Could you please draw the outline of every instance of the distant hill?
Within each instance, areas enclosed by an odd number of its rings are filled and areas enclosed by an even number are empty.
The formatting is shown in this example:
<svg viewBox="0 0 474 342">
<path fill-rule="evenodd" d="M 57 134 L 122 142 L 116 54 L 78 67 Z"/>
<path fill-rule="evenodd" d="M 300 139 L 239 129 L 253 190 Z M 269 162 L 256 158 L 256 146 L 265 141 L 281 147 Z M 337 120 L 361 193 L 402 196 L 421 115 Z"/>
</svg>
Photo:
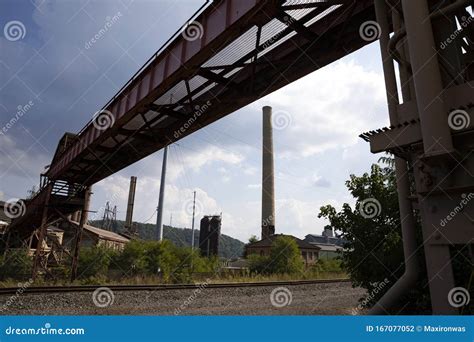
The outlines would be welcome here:
<svg viewBox="0 0 474 342">
<path fill-rule="evenodd" d="M 244 243 L 227 235 L 221 234 L 219 244 L 219 256 L 226 258 L 233 258 L 242 256 L 244 248 Z M 173 242 L 175 245 L 180 247 L 191 246 L 192 230 L 188 228 L 177 228 L 164 225 L 163 237 Z M 155 224 L 138 223 L 137 221 L 138 233 L 140 238 L 146 240 L 154 240 L 156 227 Z M 117 225 L 114 230 L 118 232 L 123 232 L 124 222 L 117 220 Z M 199 245 L 199 229 L 195 229 L 194 243 L 195 247 Z M 101 227 L 103 221 L 99 220 L 91 222 L 92 226 Z"/>
</svg>

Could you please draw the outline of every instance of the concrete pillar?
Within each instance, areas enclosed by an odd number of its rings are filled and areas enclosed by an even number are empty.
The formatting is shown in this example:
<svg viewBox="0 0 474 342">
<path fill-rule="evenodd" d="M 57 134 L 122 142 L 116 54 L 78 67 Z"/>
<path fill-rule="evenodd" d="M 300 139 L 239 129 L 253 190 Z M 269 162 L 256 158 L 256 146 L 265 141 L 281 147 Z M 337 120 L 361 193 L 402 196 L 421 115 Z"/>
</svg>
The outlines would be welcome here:
<svg viewBox="0 0 474 342">
<path fill-rule="evenodd" d="M 269 237 L 275 233 L 275 205 L 274 182 L 274 167 L 273 144 L 272 121 L 272 108 L 266 105 L 263 109 L 263 146 L 262 179 L 262 239 Z"/>
<path fill-rule="evenodd" d="M 133 221 L 133 217 L 134 201 L 135 197 L 136 185 L 137 177 L 133 176 L 132 176 L 130 180 L 130 184 L 128 201 L 127 208 L 125 224 L 125 230 L 131 233 Z"/>
<path fill-rule="evenodd" d="M 163 212 L 165 192 L 166 178 L 167 163 L 168 145 L 164 149 L 161 178 L 159 200 L 157 211 L 156 235 L 156 240 L 161 241 L 163 238 L 163 223 L 162 225 Z"/>
</svg>

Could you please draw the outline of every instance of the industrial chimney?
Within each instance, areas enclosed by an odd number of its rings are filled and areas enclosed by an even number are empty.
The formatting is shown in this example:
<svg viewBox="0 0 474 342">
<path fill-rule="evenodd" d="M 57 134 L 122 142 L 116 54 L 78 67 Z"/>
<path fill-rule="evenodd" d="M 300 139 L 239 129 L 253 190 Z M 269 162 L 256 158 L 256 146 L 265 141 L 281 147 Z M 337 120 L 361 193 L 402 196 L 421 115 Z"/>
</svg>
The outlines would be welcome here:
<svg viewBox="0 0 474 342">
<path fill-rule="evenodd" d="M 274 186 L 274 169 L 273 146 L 272 119 L 272 108 L 266 105 L 263 109 L 263 152 L 262 175 L 262 231 L 261 238 L 264 239 L 275 234 L 275 209 Z"/>
<path fill-rule="evenodd" d="M 135 197 L 136 185 L 137 177 L 133 176 L 132 176 L 130 180 L 130 185 L 128 201 L 127 208 L 125 224 L 125 231 L 130 234 L 134 233 L 132 228 L 133 222 L 133 217 L 134 201 Z"/>
</svg>

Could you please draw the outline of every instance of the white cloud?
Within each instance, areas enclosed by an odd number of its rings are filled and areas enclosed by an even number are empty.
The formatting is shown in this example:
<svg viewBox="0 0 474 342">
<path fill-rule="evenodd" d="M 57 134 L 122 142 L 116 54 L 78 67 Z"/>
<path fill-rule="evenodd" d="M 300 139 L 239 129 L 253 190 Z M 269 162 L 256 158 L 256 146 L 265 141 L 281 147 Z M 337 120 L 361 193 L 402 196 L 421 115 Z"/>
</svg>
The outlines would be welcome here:
<svg viewBox="0 0 474 342">
<path fill-rule="evenodd" d="M 318 187 L 329 188 L 331 185 L 330 181 L 325 178 L 324 178 L 321 176 L 315 176 L 313 180 L 313 184 Z"/>
<path fill-rule="evenodd" d="M 0 175 L 2 178 L 2 185 L 7 187 L 13 185 L 15 192 L 18 192 L 18 186 L 16 184 L 20 178 L 24 178 L 28 185 L 28 189 L 30 188 L 38 183 L 38 175 L 43 171 L 45 166 L 49 163 L 50 157 L 45 154 L 38 151 L 37 153 L 31 153 L 31 150 L 38 144 L 34 141 L 29 148 L 25 149 L 18 146 L 17 141 L 6 135 L 0 135 Z M 8 180 L 9 177 L 16 179 L 12 185 Z M 17 194 L 14 196 L 21 197 L 24 194 Z M 27 135 L 23 141 L 29 141 Z M 11 193 L 13 189 L 9 189 L 8 193 Z"/>
<path fill-rule="evenodd" d="M 249 184 L 247 187 L 250 189 L 261 189 L 262 185 L 260 184 Z"/>
<path fill-rule="evenodd" d="M 275 141 L 281 152 L 280 156 L 285 158 L 308 157 L 327 150 L 338 148 L 347 148 L 357 143 L 359 134 L 370 128 L 378 127 L 387 123 L 386 104 L 383 76 L 367 69 L 353 61 L 339 61 L 320 70 L 266 97 L 252 106 L 259 108 L 263 105 L 271 105 L 274 109 L 274 113 L 285 110 L 291 117 L 291 124 L 283 130 L 274 130 Z"/>
<path fill-rule="evenodd" d="M 204 145 L 197 150 L 182 152 L 184 151 L 176 151 L 175 157 L 173 157 L 175 162 L 170 164 L 168 171 L 170 181 L 174 181 L 183 176 L 184 173 L 188 170 L 198 173 L 206 165 L 216 164 L 223 163 L 221 164 L 236 166 L 243 162 L 245 158 L 242 154 L 229 151 L 214 145 Z M 229 171 L 224 166 L 220 166 L 216 168 L 218 172 L 225 173 Z"/>
</svg>

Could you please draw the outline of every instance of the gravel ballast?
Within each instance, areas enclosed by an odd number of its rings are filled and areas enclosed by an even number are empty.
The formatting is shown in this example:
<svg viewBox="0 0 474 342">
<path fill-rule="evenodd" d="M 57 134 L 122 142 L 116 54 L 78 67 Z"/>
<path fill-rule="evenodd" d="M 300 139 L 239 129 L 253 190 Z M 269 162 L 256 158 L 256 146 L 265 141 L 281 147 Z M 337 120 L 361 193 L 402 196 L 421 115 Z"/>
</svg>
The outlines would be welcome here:
<svg viewBox="0 0 474 342">
<path fill-rule="evenodd" d="M 283 286 L 268 286 L 225 288 L 207 288 L 205 284 L 195 289 L 166 290 L 150 291 L 112 291 L 106 288 L 101 288 L 93 292 L 79 292 L 28 294 L 23 294 L 16 296 L 0 295 L 0 305 L 3 315 L 154 315 L 350 315 L 358 305 L 358 299 L 364 295 L 365 290 L 358 288 L 352 288 L 350 283 L 346 282 L 339 283 L 295 285 Z"/>
</svg>

